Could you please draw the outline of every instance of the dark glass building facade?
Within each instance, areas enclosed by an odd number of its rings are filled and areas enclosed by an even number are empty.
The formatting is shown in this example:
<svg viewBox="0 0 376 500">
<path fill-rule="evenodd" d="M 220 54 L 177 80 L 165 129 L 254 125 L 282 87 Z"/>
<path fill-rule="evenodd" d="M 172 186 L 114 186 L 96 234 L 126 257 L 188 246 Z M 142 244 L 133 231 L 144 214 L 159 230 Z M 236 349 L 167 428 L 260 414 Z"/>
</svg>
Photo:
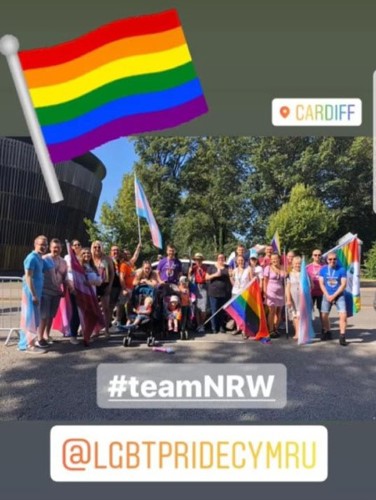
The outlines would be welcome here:
<svg viewBox="0 0 376 500">
<path fill-rule="evenodd" d="M 71 161 L 55 165 L 58 180 L 64 197 L 63 201 L 56 204 L 51 203 L 33 146 L 28 138 L 0 138 L 0 274 L 22 273 L 24 257 L 33 249 L 34 238 L 42 233 L 50 239 L 55 237 L 61 240 L 77 238 L 84 243 L 88 242 L 83 218 L 94 218 L 106 171 L 104 165 L 95 155 L 89 153 Z"/>
</svg>

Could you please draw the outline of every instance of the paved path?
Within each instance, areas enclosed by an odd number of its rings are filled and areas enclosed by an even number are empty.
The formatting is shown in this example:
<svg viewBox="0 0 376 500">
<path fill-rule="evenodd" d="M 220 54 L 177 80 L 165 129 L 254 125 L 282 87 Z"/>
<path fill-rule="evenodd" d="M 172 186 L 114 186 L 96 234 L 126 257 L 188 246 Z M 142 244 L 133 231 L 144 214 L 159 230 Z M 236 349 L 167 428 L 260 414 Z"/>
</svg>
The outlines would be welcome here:
<svg viewBox="0 0 376 500">
<path fill-rule="evenodd" d="M 142 342 L 129 348 L 122 348 L 122 335 L 114 335 L 109 341 L 99 340 L 88 349 L 78 346 L 74 346 L 56 334 L 57 341 L 46 355 L 36 355 L 18 352 L 14 343 L 5 348 L 2 335 L 0 346 L 0 391 L 1 397 L 0 420 L 32 420 L 109 421 L 141 423 L 156 421 L 187 423 L 214 421 L 218 423 L 235 423 L 256 421 L 269 422 L 304 422 L 340 420 L 376 420 L 376 313 L 371 305 L 376 288 L 362 289 L 362 311 L 354 317 L 349 319 L 348 338 L 351 343 L 348 347 L 339 347 L 336 313 L 332 313 L 335 340 L 328 342 L 318 342 L 305 346 L 298 346 L 293 340 L 283 337 L 275 340 L 269 345 L 239 339 L 228 334 L 209 334 L 186 341 L 179 341 L 168 343 L 175 349 L 175 354 L 155 353 Z M 228 362 L 249 363 L 284 363 L 288 372 L 288 405 L 281 410 L 106 410 L 98 408 L 96 404 L 96 367 L 101 362 L 114 363 L 132 362 L 147 363 L 157 362 L 170 363 L 224 363 Z M 315 324 L 317 332 L 319 328 L 317 319 Z"/>
</svg>

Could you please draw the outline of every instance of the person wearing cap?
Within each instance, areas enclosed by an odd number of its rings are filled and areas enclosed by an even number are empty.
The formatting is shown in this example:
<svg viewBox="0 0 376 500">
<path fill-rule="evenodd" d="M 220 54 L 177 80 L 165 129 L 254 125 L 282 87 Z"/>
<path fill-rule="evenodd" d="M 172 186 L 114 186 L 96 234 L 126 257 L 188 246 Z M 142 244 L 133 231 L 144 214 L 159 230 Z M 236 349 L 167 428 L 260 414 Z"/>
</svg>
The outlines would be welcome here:
<svg viewBox="0 0 376 500">
<path fill-rule="evenodd" d="M 173 333 L 178 333 L 179 329 L 179 322 L 181 319 L 181 310 L 178 296 L 172 295 L 169 300 L 166 311 L 166 314 L 168 326 L 168 332 L 170 333 L 175 332 Z"/>
<path fill-rule="evenodd" d="M 258 260 L 259 256 L 257 250 L 255 249 L 251 249 L 250 252 L 249 262 L 251 278 L 256 277 L 258 278 L 260 285 L 261 289 L 262 288 L 261 283 L 262 283 L 263 275 L 263 270 L 262 266 L 258 264 Z"/>
<path fill-rule="evenodd" d="M 193 257 L 194 263 L 190 268 L 188 272 L 188 278 L 194 282 L 196 286 L 196 294 L 195 313 L 197 325 L 197 333 L 204 333 L 205 329 L 204 324 L 206 319 L 207 313 L 207 307 L 208 301 L 206 277 L 207 271 L 207 267 L 203 263 L 204 258 L 201 253 L 197 252 Z"/>
</svg>

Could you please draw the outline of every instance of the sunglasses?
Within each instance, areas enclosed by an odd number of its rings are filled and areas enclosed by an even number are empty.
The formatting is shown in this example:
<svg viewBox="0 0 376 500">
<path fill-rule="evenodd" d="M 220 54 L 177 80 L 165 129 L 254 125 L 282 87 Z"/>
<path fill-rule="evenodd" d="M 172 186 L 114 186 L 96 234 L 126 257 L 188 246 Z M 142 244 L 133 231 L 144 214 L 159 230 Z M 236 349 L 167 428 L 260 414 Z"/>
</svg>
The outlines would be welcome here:
<svg viewBox="0 0 376 500">
<path fill-rule="evenodd" d="M 337 261 L 337 259 L 335 258 L 330 258 L 328 259 L 329 263 L 331 261 Z"/>
<path fill-rule="evenodd" d="M 77 247 L 80 247 L 82 245 L 80 243 L 76 243 L 71 246 Z"/>
<path fill-rule="evenodd" d="M 99 249 L 102 247 L 98 246 L 93 246 L 94 249 Z"/>
<path fill-rule="evenodd" d="M 313 256 L 321 257 L 323 255 L 321 254 L 313 254 Z"/>
</svg>

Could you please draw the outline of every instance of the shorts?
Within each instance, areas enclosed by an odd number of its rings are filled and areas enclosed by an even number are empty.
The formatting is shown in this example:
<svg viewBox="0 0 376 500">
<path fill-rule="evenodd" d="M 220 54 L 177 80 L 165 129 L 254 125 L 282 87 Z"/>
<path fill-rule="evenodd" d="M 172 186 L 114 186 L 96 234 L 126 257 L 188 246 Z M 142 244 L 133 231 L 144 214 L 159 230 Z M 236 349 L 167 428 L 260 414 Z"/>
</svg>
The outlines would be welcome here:
<svg viewBox="0 0 376 500">
<path fill-rule="evenodd" d="M 61 297 L 60 296 L 48 295 L 42 295 L 41 299 L 40 310 L 40 315 L 41 319 L 45 319 L 54 318 L 58 310 Z"/>
<path fill-rule="evenodd" d="M 322 313 L 329 313 L 333 304 L 335 304 L 339 313 L 346 313 L 346 303 L 344 295 L 339 295 L 341 296 L 337 297 L 335 301 L 331 303 L 330 304 L 324 295 L 322 299 L 321 310 Z"/>
<path fill-rule="evenodd" d="M 320 311 L 321 311 L 322 300 L 323 296 L 322 295 L 320 296 L 312 296 L 312 308 L 313 310 L 316 302 L 317 309 Z"/>
</svg>

